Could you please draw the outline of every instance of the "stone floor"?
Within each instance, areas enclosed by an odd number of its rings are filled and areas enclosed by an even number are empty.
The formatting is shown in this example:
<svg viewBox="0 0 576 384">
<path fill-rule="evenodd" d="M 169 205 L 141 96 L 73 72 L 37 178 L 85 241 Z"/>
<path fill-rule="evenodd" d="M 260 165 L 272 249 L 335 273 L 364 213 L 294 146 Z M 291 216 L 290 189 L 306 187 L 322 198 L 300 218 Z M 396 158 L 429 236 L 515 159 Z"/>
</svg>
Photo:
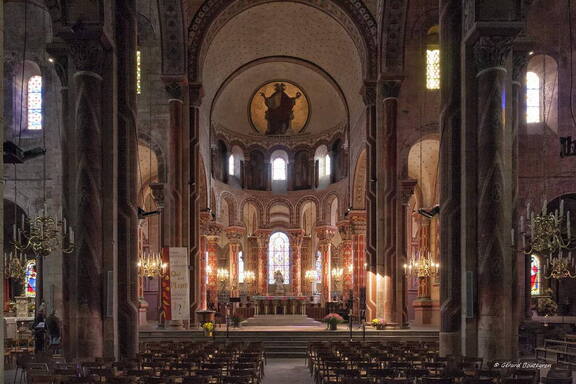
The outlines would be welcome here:
<svg viewBox="0 0 576 384">
<path fill-rule="evenodd" d="M 304 359 L 269 359 L 265 369 L 265 376 L 262 384 L 313 384 L 313 380 L 310 374 L 308 367 L 306 367 Z"/>
</svg>

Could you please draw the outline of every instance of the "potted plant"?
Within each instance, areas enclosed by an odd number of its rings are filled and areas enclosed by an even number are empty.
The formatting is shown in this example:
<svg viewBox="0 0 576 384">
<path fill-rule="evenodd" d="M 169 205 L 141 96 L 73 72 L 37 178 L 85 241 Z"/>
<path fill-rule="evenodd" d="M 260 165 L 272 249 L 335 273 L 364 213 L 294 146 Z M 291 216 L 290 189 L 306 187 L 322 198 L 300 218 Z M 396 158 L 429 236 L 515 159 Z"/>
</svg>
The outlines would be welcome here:
<svg viewBox="0 0 576 384">
<path fill-rule="evenodd" d="M 375 318 L 370 322 L 372 326 L 378 330 L 383 330 L 385 326 L 385 322 L 381 319 L 377 318 Z"/>
<path fill-rule="evenodd" d="M 231 319 L 233 327 L 236 328 L 238 328 L 243 320 L 244 319 L 240 316 L 236 314 L 234 314 Z"/>
<path fill-rule="evenodd" d="M 332 330 L 337 330 L 337 325 L 344 322 L 344 320 L 339 314 L 335 313 L 330 313 L 324 317 L 323 320 L 327 325 L 327 329 Z"/>
<path fill-rule="evenodd" d="M 208 322 L 204 322 L 201 326 L 204 331 L 205 336 L 211 337 L 213 333 L 214 329 L 214 323 L 209 321 Z"/>
</svg>

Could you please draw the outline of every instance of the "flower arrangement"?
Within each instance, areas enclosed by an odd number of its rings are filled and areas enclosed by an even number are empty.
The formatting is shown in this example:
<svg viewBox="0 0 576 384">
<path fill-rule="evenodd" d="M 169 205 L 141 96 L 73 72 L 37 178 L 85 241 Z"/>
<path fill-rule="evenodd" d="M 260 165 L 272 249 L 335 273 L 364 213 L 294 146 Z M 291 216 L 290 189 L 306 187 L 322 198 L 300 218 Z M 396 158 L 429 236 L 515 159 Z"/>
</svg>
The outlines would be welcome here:
<svg viewBox="0 0 576 384">
<path fill-rule="evenodd" d="M 327 325 L 327 327 L 331 330 L 336 330 L 339 323 L 344 323 L 344 319 L 339 314 L 335 313 L 330 313 L 324 317 L 323 320 Z"/>
<path fill-rule="evenodd" d="M 244 320 L 240 315 L 236 314 L 234 314 L 231 318 L 232 323 L 234 327 L 239 327 L 241 322 Z"/>
<path fill-rule="evenodd" d="M 383 329 L 385 325 L 385 323 L 383 319 L 377 318 L 373 318 L 370 323 L 374 328 L 379 329 Z"/>
<path fill-rule="evenodd" d="M 542 316 L 552 316 L 556 314 L 558 310 L 558 306 L 557 304 L 552 298 L 548 297 L 541 297 L 543 298 L 538 298 L 536 309 L 537 313 Z"/>
<path fill-rule="evenodd" d="M 208 322 L 204 322 L 201 326 L 206 334 L 211 334 L 214 330 L 214 323 L 209 321 Z"/>
</svg>

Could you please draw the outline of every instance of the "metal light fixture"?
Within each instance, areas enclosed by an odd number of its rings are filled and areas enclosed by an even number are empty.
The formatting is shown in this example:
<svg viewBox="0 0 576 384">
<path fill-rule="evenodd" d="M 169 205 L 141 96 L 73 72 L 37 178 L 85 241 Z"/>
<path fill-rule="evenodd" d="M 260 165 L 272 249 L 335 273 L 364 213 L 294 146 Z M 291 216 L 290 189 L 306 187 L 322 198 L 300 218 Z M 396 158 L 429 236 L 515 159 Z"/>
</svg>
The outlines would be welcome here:
<svg viewBox="0 0 576 384">
<path fill-rule="evenodd" d="M 37 256 L 47 256 L 57 249 L 61 249 L 63 253 L 68 254 L 74 252 L 74 232 L 72 228 L 68 226 L 65 218 L 61 219 L 48 215 L 46 205 L 41 214 L 39 213 L 35 218 L 31 219 L 22 218 L 22 223 L 28 223 L 19 229 L 15 223 L 13 227 L 13 244 L 16 250 L 20 252 L 32 251 Z"/>
<path fill-rule="evenodd" d="M 23 253 L 17 254 L 10 252 L 9 254 L 5 253 L 4 256 L 4 263 L 5 277 L 15 280 L 24 280 L 26 273 L 26 257 Z"/>
<path fill-rule="evenodd" d="M 332 278 L 337 281 L 338 281 L 342 278 L 343 274 L 343 268 L 333 268 L 331 272 Z"/>
<path fill-rule="evenodd" d="M 432 255 L 430 251 L 424 252 L 417 257 L 413 256 L 408 263 L 403 265 L 404 271 L 406 275 L 420 277 L 432 277 L 437 275 L 439 271 L 440 264 L 433 261 Z"/>
<path fill-rule="evenodd" d="M 159 253 L 149 252 L 144 252 L 139 256 L 139 260 L 137 264 L 140 275 L 144 277 L 151 278 L 161 275 L 167 267 L 167 264 L 162 262 L 161 257 Z"/>
<path fill-rule="evenodd" d="M 520 230 L 522 234 L 523 247 L 526 254 L 543 256 L 546 260 L 543 276 L 548 279 L 553 278 L 553 279 L 576 278 L 576 266 L 569 250 L 571 243 L 571 234 L 570 211 L 564 212 L 564 201 L 560 200 L 560 209 L 553 212 L 548 212 L 547 207 L 547 202 L 545 199 L 540 213 L 536 214 L 530 209 L 530 204 L 527 205 L 528 230 L 524 232 L 524 217 L 520 217 Z"/>
<path fill-rule="evenodd" d="M 244 282 L 248 284 L 252 284 L 255 280 L 255 273 L 252 271 L 244 271 L 243 275 L 244 279 Z"/>
</svg>

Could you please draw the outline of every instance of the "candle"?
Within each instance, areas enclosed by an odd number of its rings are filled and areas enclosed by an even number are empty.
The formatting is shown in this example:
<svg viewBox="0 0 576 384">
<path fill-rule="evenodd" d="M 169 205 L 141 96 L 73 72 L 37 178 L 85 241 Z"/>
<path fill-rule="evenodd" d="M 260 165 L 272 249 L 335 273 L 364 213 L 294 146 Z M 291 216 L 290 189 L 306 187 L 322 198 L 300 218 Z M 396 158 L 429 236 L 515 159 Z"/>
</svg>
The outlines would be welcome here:
<svg viewBox="0 0 576 384">
<path fill-rule="evenodd" d="M 520 219 L 520 232 L 523 233 L 524 233 L 524 216 L 521 216 Z"/>
<path fill-rule="evenodd" d="M 571 233 L 571 224 L 570 215 L 570 211 L 568 211 L 567 214 L 567 231 L 568 241 L 570 241 Z"/>
<path fill-rule="evenodd" d="M 529 218 L 530 218 L 530 202 L 527 203 L 526 217 Z"/>
<path fill-rule="evenodd" d="M 560 203 L 560 216 L 563 216 L 564 214 L 564 200 L 562 199 Z"/>
<path fill-rule="evenodd" d="M 522 236 L 523 248 L 525 251 L 526 249 L 526 240 L 525 236 Z"/>
<path fill-rule="evenodd" d="M 17 228 L 16 224 L 13 224 L 13 241 L 15 242 L 17 239 Z"/>
<path fill-rule="evenodd" d="M 515 244 L 515 235 L 513 227 L 511 230 L 511 245 L 514 246 Z"/>
<path fill-rule="evenodd" d="M 547 199 L 544 199 L 542 209 L 542 213 L 545 214 L 547 213 Z"/>
</svg>

